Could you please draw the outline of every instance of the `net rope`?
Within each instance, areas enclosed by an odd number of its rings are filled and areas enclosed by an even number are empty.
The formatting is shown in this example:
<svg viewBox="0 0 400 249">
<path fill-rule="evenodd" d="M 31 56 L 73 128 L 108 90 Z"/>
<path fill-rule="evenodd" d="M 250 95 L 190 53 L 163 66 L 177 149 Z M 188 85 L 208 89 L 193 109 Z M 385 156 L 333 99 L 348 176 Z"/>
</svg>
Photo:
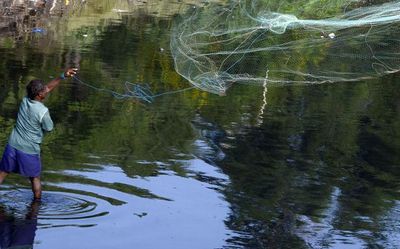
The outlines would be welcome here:
<svg viewBox="0 0 400 249">
<path fill-rule="evenodd" d="M 128 82 L 129 81 L 124 82 L 124 88 L 125 86 L 124 92 L 119 92 L 106 88 L 98 87 L 92 84 L 85 82 L 76 76 L 72 77 L 79 83 L 99 92 L 105 92 L 111 94 L 114 98 L 122 100 L 123 99 L 130 99 L 137 100 L 142 102 L 151 103 L 153 102 L 155 98 L 162 96 L 180 93 L 189 90 L 194 89 L 194 87 L 190 87 L 174 91 L 169 91 L 161 93 L 155 94 L 151 91 L 149 84 L 139 84 Z"/>
</svg>

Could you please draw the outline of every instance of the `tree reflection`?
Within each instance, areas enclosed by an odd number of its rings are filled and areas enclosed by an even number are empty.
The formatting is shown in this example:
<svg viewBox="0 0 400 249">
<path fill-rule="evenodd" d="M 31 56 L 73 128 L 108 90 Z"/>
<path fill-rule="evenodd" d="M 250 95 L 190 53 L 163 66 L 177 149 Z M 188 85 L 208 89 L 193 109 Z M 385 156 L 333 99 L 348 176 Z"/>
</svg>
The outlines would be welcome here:
<svg viewBox="0 0 400 249">
<path fill-rule="evenodd" d="M 223 191 L 233 210 L 225 223 L 230 229 L 238 232 L 238 236 L 231 239 L 229 244 L 244 248 L 308 248 L 307 234 L 314 226 L 324 226 L 318 237 L 329 246 L 330 240 L 323 241 L 325 233 L 339 233 L 343 231 L 362 240 L 372 248 L 380 247 L 394 234 L 382 221 L 388 214 L 393 221 L 399 193 L 400 136 L 399 93 L 398 74 L 376 81 L 316 86 L 268 87 L 234 86 L 225 97 L 214 96 L 198 91 L 163 98 L 143 108 L 129 101 L 118 101 L 75 83 L 62 86 L 59 91 L 49 98 L 47 103 L 58 126 L 55 133 L 46 139 L 43 149 L 45 165 L 51 165 L 51 171 L 45 173 L 45 181 L 52 183 L 63 182 L 84 182 L 90 185 L 104 187 L 147 198 L 156 198 L 148 193 L 121 183 L 109 184 L 71 175 L 62 175 L 64 170 L 88 171 L 89 163 L 94 165 L 115 164 L 130 178 L 162 175 L 157 164 L 139 165 L 137 160 L 165 162 L 175 159 L 177 153 L 193 154 L 193 142 L 200 138 L 208 143 L 194 155 L 215 162 L 231 180 Z M 166 49 L 171 21 L 144 14 L 139 16 L 125 16 L 115 19 L 104 16 L 102 24 L 77 19 L 67 36 L 30 36 L 27 43 L 8 43 L 2 35 L 12 30 L 7 24 L 1 29 L 0 64 L 0 142 L 4 144 L 15 119 L 19 100 L 25 95 L 24 86 L 31 76 L 47 78 L 66 65 L 80 66 L 83 78 L 100 86 L 113 87 L 128 79 L 152 82 L 155 91 L 184 88 L 188 84 L 175 73 L 168 51 L 160 53 L 160 46 Z M 16 228 L 17 219 L 3 207 L 1 214 L 1 239 L 11 241 L 10 228 Z M 30 11 L 19 9 L 20 16 L 4 17 L 17 22 L 14 31 L 17 37 L 24 30 L 34 27 L 33 18 L 24 23 L 24 18 Z M 36 218 L 27 219 L 21 222 L 35 233 Z M 26 217 L 35 217 L 35 207 L 31 207 Z M 180 176 L 184 170 L 178 166 L 174 169 Z M 302 61 L 307 62 L 307 56 L 298 55 Z M 51 8 L 49 0 L 43 13 Z M 258 67 L 256 62 L 249 67 Z"/>
<path fill-rule="evenodd" d="M 389 131 L 394 127 L 398 127 L 399 121 L 398 110 L 392 109 L 398 101 L 398 86 L 392 81 L 383 88 L 368 90 L 371 86 L 383 85 L 383 82 L 378 81 L 353 85 L 317 86 L 297 89 L 289 88 L 279 89 L 281 99 L 270 98 L 267 113 L 268 117 L 260 127 L 246 127 L 246 133 L 238 134 L 235 140 L 230 141 L 232 149 L 224 151 L 228 159 L 219 164 L 232 180 L 232 187 L 226 194 L 232 204 L 233 214 L 226 224 L 233 229 L 247 232 L 251 237 L 244 236 L 234 241 L 240 241 L 250 248 L 270 247 L 275 248 L 301 248 L 303 238 L 309 245 L 330 247 L 339 243 L 376 247 L 394 246 L 395 236 L 396 230 L 383 233 L 387 228 L 381 226 L 383 217 L 389 216 L 396 204 L 398 184 L 395 180 L 399 175 L 398 167 L 399 159 L 398 155 L 399 143 L 398 134 Z M 332 93 L 337 97 L 329 97 Z M 384 105 L 388 107 L 380 110 Z M 276 93 L 269 94 L 275 97 Z"/>
</svg>

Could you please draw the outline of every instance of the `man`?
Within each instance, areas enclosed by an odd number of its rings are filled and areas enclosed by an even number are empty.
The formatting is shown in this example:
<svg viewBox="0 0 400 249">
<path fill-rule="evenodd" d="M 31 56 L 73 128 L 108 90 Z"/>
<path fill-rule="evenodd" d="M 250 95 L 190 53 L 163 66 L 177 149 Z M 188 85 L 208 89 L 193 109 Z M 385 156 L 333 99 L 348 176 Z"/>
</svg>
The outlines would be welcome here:
<svg viewBox="0 0 400 249">
<path fill-rule="evenodd" d="M 40 175 L 41 171 L 40 146 L 43 138 L 44 132 L 50 132 L 53 128 L 53 124 L 47 107 L 42 102 L 51 91 L 59 85 L 61 81 L 67 77 L 73 77 L 76 73 L 77 69 L 72 68 L 67 70 L 59 77 L 51 81 L 45 86 L 42 80 L 33 80 L 26 86 L 27 96 L 23 98 L 19 110 L 16 124 L 11 134 L 7 145 L 4 151 L 2 159 L 0 163 L 0 185 L 7 175 L 12 172 L 21 174 L 22 176 L 29 177 L 35 199 L 41 199 L 41 187 Z"/>
</svg>

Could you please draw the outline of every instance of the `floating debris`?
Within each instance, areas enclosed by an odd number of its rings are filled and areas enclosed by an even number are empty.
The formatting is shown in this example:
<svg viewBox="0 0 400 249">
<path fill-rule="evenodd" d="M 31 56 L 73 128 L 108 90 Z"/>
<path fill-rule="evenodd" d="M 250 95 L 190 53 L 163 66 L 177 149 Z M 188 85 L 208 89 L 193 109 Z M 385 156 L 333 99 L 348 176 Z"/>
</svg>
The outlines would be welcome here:
<svg viewBox="0 0 400 249">
<path fill-rule="evenodd" d="M 130 10 L 116 9 L 112 9 L 113 12 L 120 13 L 128 13 L 129 11 Z"/>
<path fill-rule="evenodd" d="M 45 33 L 45 30 L 41 28 L 36 27 L 32 29 L 32 33 Z"/>
</svg>

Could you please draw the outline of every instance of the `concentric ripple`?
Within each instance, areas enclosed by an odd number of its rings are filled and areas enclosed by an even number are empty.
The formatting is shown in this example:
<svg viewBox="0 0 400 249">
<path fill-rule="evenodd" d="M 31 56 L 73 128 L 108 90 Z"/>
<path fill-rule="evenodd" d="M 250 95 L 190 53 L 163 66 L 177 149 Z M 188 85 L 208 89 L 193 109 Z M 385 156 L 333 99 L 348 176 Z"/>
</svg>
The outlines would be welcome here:
<svg viewBox="0 0 400 249">
<path fill-rule="evenodd" d="M 39 208 L 37 211 L 37 218 L 40 220 L 79 220 L 93 218 L 103 216 L 109 213 L 104 209 L 99 207 L 105 207 L 101 205 L 102 201 L 91 197 L 82 196 L 75 194 L 59 192 L 44 192 L 40 204 Z M 5 190 L 0 192 L 0 206 L 3 207 L 4 211 L 15 217 L 23 217 L 28 212 L 29 212 L 32 201 L 32 193 L 28 190 Z"/>
</svg>

